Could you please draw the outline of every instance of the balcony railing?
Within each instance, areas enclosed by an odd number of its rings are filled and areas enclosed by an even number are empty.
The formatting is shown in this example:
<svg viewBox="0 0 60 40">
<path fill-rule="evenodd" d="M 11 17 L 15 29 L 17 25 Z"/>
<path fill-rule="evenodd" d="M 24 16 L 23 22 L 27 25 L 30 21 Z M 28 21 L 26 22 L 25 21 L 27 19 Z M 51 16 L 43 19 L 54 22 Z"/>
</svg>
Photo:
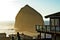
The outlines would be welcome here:
<svg viewBox="0 0 60 40">
<path fill-rule="evenodd" d="M 52 32 L 60 32 L 60 27 L 57 26 L 53 27 L 49 25 L 35 25 L 37 31 L 41 31 Z"/>
</svg>

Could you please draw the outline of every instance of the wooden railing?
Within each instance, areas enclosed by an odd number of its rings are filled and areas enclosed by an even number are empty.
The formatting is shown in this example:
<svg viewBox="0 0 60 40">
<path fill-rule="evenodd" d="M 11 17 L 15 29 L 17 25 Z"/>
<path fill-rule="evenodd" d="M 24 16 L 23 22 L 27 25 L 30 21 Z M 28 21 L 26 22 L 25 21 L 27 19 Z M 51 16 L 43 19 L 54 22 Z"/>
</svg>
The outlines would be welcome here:
<svg viewBox="0 0 60 40">
<path fill-rule="evenodd" d="M 37 31 L 41 31 L 52 32 L 50 31 L 55 32 L 60 32 L 60 27 L 57 26 L 53 27 L 49 25 L 35 25 Z"/>
</svg>

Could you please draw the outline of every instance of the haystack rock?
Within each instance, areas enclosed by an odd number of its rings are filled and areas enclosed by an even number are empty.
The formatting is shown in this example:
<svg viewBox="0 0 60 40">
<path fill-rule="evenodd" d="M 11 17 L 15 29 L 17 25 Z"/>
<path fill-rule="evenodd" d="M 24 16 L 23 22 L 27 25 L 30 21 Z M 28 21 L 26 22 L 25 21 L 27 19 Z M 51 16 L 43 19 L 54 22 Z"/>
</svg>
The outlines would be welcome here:
<svg viewBox="0 0 60 40">
<path fill-rule="evenodd" d="M 35 10 L 31 7 L 28 5 L 26 5 L 22 8 L 21 9 L 18 13 L 15 19 L 15 31 L 17 32 L 24 33 L 26 35 L 32 36 L 36 36 L 38 34 L 36 30 L 35 25 L 43 25 L 44 23 L 42 16 L 42 15 Z"/>
</svg>

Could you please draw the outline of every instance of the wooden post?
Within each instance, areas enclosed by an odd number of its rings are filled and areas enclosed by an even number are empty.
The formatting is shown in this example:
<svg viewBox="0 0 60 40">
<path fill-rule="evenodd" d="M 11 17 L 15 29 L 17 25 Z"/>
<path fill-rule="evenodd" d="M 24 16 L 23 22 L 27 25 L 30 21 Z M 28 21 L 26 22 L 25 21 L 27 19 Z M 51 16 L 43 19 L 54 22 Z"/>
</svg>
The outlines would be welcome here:
<svg viewBox="0 0 60 40">
<path fill-rule="evenodd" d="M 47 25 L 44 27 L 46 27 L 46 31 L 44 35 L 45 38 L 43 39 L 46 39 L 46 35 L 47 29 Z"/>
<path fill-rule="evenodd" d="M 12 40 L 14 40 L 14 37 L 12 35 Z"/>
<path fill-rule="evenodd" d="M 41 31 L 40 34 L 40 38 L 37 40 L 41 40 Z"/>
<path fill-rule="evenodd" d="M 56 33 L 55 35 L 55 40 L 56 40 Z"/>
<path fill-rule="evenodd" d="M 19 33 L 20 32 L 17 32 L 17 36 L 18 40 L 21 40 Z"/>
<path fill-rule="evenodd" d="M 60 17 L 59 19 L 59 33 L 60 31 Z"/>
<path fill-rule="evenodd" d="M 40 34 L 38 36 L 37 40 L 41 40 L 41 31 Z"/>
<path fill-rule="evenodd" d="M 50 19 L 50 32 L 51 30 L 51 17 Z"/>
</svg>

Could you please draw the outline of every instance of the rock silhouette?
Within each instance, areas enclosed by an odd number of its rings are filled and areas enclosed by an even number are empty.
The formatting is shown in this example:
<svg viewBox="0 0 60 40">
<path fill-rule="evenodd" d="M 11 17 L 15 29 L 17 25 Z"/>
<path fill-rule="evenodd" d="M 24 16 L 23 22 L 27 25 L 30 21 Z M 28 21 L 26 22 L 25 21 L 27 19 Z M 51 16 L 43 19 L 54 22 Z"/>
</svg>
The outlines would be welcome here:
<svg viewBox="0 0 60 40">
<path fill-rule="evenodd" d="M 15 19 L 15 31 L 18 32 L 26 34 L 24 35 L 34 36 L 38 34 L 36 30 L 35 25 L 43 25 L 44 23 L 42 15 L 35 10 L 31 7 L 28 5 L 26 5 L 22 8 L 21 9 L 18 13 Z"/>
</svg>

